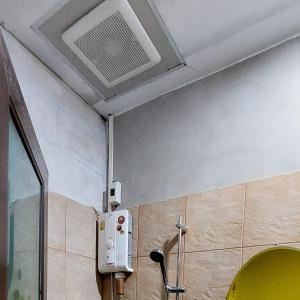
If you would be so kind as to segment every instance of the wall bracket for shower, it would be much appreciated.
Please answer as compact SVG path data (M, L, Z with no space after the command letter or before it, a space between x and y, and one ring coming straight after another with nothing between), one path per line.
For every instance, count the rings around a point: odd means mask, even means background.
M168 283L168 279L165 266L165 260L164 262L165 255L162 249L155 249L150 252L150 258L155 262L156 262L160 263L161 271L163 279L164 287L167 295L172 294L176 294L176 300L179 300L179 295L183 293L185 293L185 287L181 287L180 285L181 263L181 250L182 238L182 234L186 233L186 232L188 228L186 225L182 224L182 218L183 217L179 216L176 226L178 229L178 242L177 263L177 267L176 286L174 287L170 287Z

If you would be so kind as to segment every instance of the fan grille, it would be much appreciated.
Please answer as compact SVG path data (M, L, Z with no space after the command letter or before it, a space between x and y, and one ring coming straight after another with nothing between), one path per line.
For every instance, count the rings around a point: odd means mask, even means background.
M116 10L116 12L91 29L73 43L79 49L110 83L117 79L134 70L150 62L150 59L122 16L120 12Z

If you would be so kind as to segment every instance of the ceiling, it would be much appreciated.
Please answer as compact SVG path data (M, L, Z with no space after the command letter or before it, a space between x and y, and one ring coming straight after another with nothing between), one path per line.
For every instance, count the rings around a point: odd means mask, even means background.
M66 3L70 0L29 0L25 1L17 0L1 0L0 5L0 21L4 26L8 30L46 64L87 102L91 104L99 113L105 116L110 113L118 115L157 97L179 88L267 49L292 37L300 34L300 0L294 0L229 0L225 1L215 0L153 0L169 32L186 63L186 66L164 75L142 86L139 86L127 93L116 97L113 101L107 102L65 61L61 55L33 30L32 26L42 17L51 13L53 9Z

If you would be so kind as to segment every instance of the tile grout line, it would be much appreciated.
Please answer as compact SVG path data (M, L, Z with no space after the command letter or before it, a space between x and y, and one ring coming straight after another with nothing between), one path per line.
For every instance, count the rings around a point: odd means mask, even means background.
M57 248L49 246L47 248L51 250L55 250L56 251L65 253L66 251L62 249Z
M140 231L139 233L140 227L140 204L138 204L138 216L137 225L138 223L137 230L137 238L136 255L136 277L135 284L136 282L135 295L136 299L134 300L137 300L138 292L138 274L139 258L138 260L139 254L139 239Z
M285 246L291 244L300 244L300 241L292 241L294 242L287 241L289 242L276 243L262 244L253 245L245 246L242 248L246 249L258 247L273 246L273 247L276 246Z
M88 259L95 260L97 259L95 257L91 257L76 253L72 252L67 252L66 250L66 254L70 254L76 256L77 256Z
M201 253L217 251L219 251L234 250L241 249L241 246L237 246L235 247L221 248L209 249L205 250L191 251L187 251L183 252L184 254ZM142 255L140 256L138 257L140 258L146 258L149 256ZM177 253L170 253L169 255L174 256L172 255L177 255ZM260 246L264 246L262 245L257 245ZM254 247L256 246L252 246L250 247ZM295 243L297 243L296 241Z
M184 236L184 247L182 255L183 255L183 263L181 267L182 267L182 278L183 282L182 283L184 287L185 285L185 258L186 242L186 234L188 233L185 233ZM188 196L185 196L185 226L189 226L187 224L187 206ZM184 295L183 296L182 294L181 299L184 299Z
M136 245L137 243L136 248L136 256L139 257L139 245L140 237L139 239L140 233L140 203L138 206L138 215L137 226L138 224L137 229L137 241Z
M96 258L94 257L87 256L80 254L72 252L68 252L68 251L53 247L49 246L47 248L51 250L55 250L56 251L65 253L77 256L84 258L90 259L92 260L96 260ZM22 253L27 252L32 250L30 250L26 251L19 252L17 253ZM136 257L131 257L134 258L138 258Z
M245 184L244 199L243 208L242 225L242 231L241 248L241 260L240 267L242 267L243 263L244 255L243 251L244 243L245 224L246 207L247 193L248 184L246 182Z
M183 285L185 288L186 290L185 279L185 266L186 258L186 254L184 251L183 256L183 263L184 261L183 268ZM182 296L182 300L185 298L183 294Z
M96 260L95 256L94 258L92 257L87 256L72 252L70 252L63 250L51 247L49 247L47 248L53 250L63 252L67 254L69 254L80 257L92 260Z
M187 226L188 226L187 223L187 196L185 196L185 205L184 220L184 225ZM183 239L184 240L183 251L182 250L183 254L185 252L186 244L186 237L187 231L185 234L184 232Z
M64 202L65 200L65 296L65 300L67 299L67 201L65 198Z

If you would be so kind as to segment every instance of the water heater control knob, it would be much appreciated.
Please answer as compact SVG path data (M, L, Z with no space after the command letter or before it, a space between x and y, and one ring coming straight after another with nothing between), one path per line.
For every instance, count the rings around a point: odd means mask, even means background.
M105 244L107 249L109 249L113 248L113 246L114 244L112 239L111 238L107 240Z

